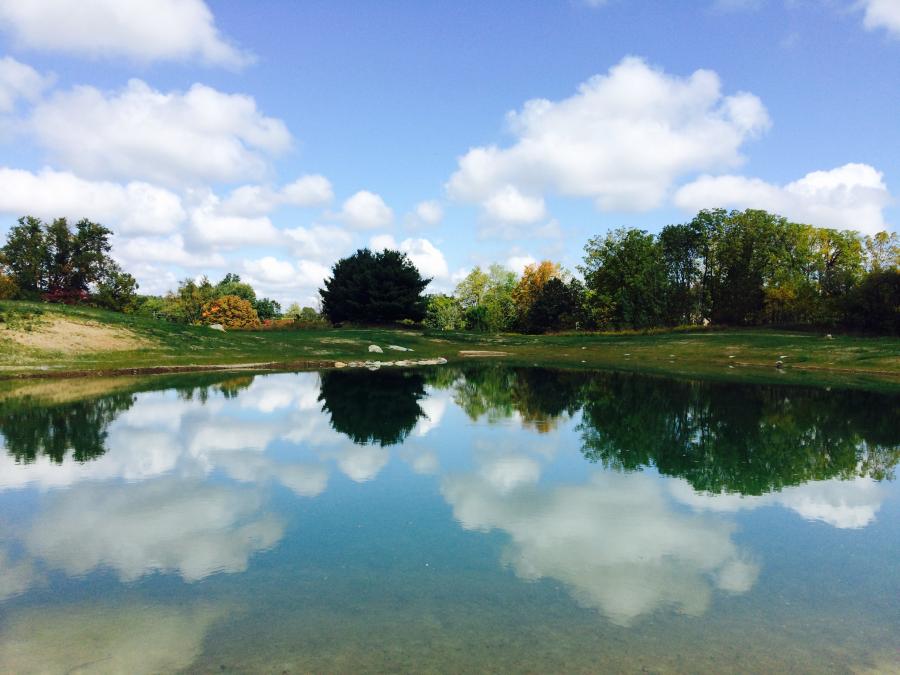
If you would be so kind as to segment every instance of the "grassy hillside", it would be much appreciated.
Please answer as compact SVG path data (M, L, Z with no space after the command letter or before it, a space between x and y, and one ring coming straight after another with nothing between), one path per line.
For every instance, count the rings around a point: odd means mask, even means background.
M900 388L900 340L893 338L864 338L836 335L830 340L821 334L766 330L679 331L644 335L575 334L539 336L423 332L414 330L348 329L220 333L205 327L184 326L89 308L18 302L0 301L0 377L86 371L97 373L139 368L279 363L286 369L327 365L333 361L390 360L442 356L452 361L480 358L502 359L511 362L582 368L609 368L726 379ZM410 354L387 350L389 343L415 350ZM385 354L369 354L368 345L377 344L385 349ZM504 355L465 355L472 351L504 352ZM785 366L780 371L774 367L779 359Z

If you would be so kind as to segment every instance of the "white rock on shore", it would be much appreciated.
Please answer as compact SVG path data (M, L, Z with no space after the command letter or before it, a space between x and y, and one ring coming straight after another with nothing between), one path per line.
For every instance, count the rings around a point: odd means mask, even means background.
M383 361L367 360L363 362L357 361L353 361L346 363L338 361L334 364L334 368L365 368L373 371L385 367L411 367L420 366L443 365L449 362L443 357L436 357L436 358L413 360Z

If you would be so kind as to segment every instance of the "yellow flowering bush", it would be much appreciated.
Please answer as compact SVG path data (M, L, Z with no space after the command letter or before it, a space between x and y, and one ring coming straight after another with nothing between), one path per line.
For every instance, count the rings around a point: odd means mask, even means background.
M225 295L207 303L203 306L201 314L201 322L206 325L219 324L229 329L254 329L259 328L260 322L256 311L249 301L234 295Z

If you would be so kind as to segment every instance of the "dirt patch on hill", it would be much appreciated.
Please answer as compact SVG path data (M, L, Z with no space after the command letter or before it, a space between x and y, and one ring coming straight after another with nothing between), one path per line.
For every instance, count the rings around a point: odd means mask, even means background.
M49 317L41 320L32 330L15 329L0 331L0 336L26 348L68 354L115 351L126 351L147 348L156 346L154 342L139 337L127 329L90 322L79 322L60 317Z

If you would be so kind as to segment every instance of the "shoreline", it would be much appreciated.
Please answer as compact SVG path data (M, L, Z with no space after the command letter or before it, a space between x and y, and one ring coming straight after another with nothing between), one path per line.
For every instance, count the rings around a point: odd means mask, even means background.
M90 308L3 301L0 310L13 308L20 314L34 313L38 318L30 324L9 324L0 333L0 382L147 376L187 373L298 371L347 367L416 367L418 362L445 359L454 366L473 362L568 369L637 372L684 379L715 379L721 381L900 390L900 338L829 335L769 328L697 329L642 333L566 333L541 335L444 332L408 328L362 327L217 332L202 326L188 326Z
M458 366L464 364L481 363L487 365L507 364L512 367L527 367L572 370L592 370L613 371L679 379L711 380L731 382L737 385L770 384L785 386L801 386L825 388L876 389L900 390L900 373L895 371L858 369L797 364L778 368L740 361L732 361L733 370L721 372L686 367L670 368L603 363L577 363L531 358L511 353L504 356L455 357L448 359L441 357L416 360L386 361L343 361L339 359L326 359L207 364L191 364L160 366L139 366L101 369L69 368L54 370L44 367L24 372L0 372L0 384L14 385L19 382L66 380L78 380L206 373L250 373L303 372L338 369L359 370L379 370L383 368L416 368L437 365ZM798 375L825 376L825 379L799 380L789 376L793 373Z

